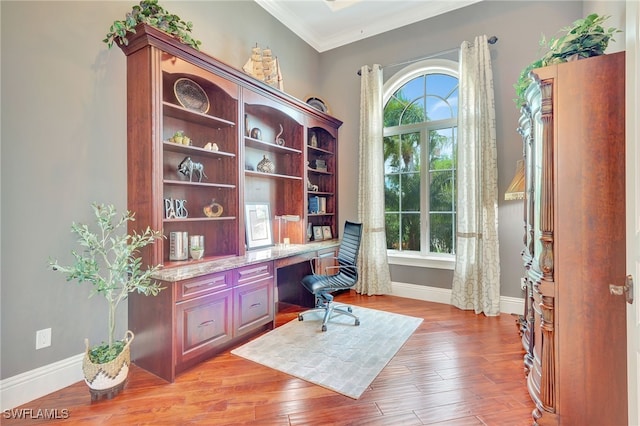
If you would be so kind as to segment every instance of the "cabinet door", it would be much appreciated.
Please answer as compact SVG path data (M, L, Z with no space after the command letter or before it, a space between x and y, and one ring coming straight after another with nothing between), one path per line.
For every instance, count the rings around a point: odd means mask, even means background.
M176 304L176 334L177 370L181 370L192 361L207 355L231 340L232 336L232 290L229 289Z
M237 277L236 286L233 291L234 295L234 306L235 312L234 319L234 336L240 336L263 326L273 321L274 317L274 287L273 262L266 262L261 264L241 268L236 271Z

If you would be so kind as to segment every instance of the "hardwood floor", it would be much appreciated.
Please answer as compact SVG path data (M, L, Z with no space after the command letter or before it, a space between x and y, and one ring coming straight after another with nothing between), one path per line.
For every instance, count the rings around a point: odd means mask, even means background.
M43 424L46 420L36 419L39 408L66 418L56 423L128 425L190 424L221 425L447 425L465 426L478 425L530 425L533 405L526 390L523 366L523 351L514 315L504 314L498 317L487 317L440 304L390 296L363 296L352 292L336 296L338 301L376 309L425 318L421 325L360 398L355 400L233 355L226 351L179 376L174 383L170 384L133 365L126 388L116 398L92 403L85 384L80 382L22 406L31 418L21 420L2 418L2 424ZM277 314L276 326L295 319L297 309L290 308Z

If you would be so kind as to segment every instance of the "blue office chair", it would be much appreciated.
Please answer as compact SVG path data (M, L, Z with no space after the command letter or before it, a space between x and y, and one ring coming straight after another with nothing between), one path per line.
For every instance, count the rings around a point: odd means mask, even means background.
M333 313L348 315L355 319L355 326L360 325L359 318L353 314L351 307L342 308L336 306L333 302L334 297L331 293L336 291L349 289L355 286L358 280L357 259L360 245L362 230L362 224L345 221L344 230L337 257L333 258L338 261L336 266L331 266L317 274L313 267L315 259L311 259L312 275L304 276L301 282L304 287L315 296L315 308L298 314L298 321L303 321L305 314L312 312L324 312L322 327L323 332L327 330L327 324Z

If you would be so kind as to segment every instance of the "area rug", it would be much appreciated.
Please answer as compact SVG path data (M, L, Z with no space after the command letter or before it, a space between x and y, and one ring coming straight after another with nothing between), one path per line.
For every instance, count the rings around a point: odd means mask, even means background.
M353 313L360 317L360 326L354 326L354 319L345 315L333 316L325 333L321 331L322 312L305 314L303 322L295 319L231 351L231 353L340 393L357 400L417 328L423 319L356 306L352 306Z

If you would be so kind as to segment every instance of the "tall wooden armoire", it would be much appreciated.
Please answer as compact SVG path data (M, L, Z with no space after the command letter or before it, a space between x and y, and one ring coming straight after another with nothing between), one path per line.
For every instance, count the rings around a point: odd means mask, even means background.
M625 425L627 421L626 314L625 295L614 295L610 286L625 286L625 53L621 52L536 69L532 73L534 80L527 92L527 100L520 123L526 165L525 232L523 255L527 296L523 342L526 350L525 363L528 390L535 404L533 413L534 424L589 425Z

